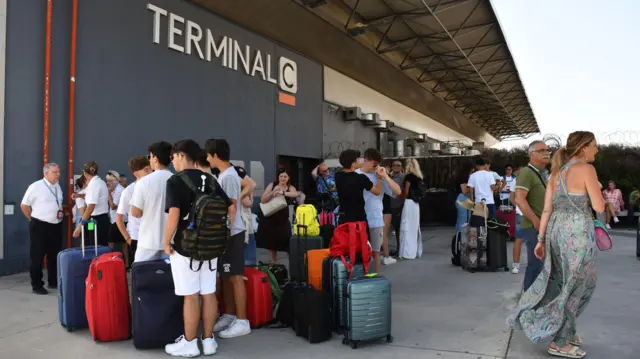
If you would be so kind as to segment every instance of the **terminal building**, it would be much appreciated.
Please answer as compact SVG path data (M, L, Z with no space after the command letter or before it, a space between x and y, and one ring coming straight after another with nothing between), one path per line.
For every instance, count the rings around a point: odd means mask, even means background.
M378 147L386 158L472 155L505 139L526 136L540 131L490 0L262 0L64 0L46 1L0 0L0 156L1 215L0 220L0 276L29 269L28 223L19 208L26 187L41 177L45 162L58 162L62 171L61 184L67 198L74 177L79 175L85 161L98 161L101 176L112 169L131 177L126 163L131 156L147 154L147 146L157 140L175 141L190 138L201 142L212 137L230 140L233 162L244 166L262 189L274 179L279 166L288 167L297 186L310 193L315 191L308 175L321 160L331 161L344 149Z

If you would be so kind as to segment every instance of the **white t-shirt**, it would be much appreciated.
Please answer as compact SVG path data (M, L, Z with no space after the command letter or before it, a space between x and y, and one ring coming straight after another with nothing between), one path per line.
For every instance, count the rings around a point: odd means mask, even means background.
M115 188L112 194L112 199L116 207L119 205L124 188L118 183ZM110 210L110 219L112 224L116 222L116 220L117 208L115 210ZM127 221L126 217L125 219L125 223Z
M241 179L238 175L234 167L231 166L223 172L221 172L218 178L218 182L229 198L236 201L236 213L235 220L231 228L230 228L232 236L240 233L246 230L246 228L242 214L242 204L240 199L241 191Z
M516 178L515 176L507 177L506 176L501 179L504 179L506 183L502 193L500 193L500 198L504 201L508 200L510 198L510 194L504 192L515 192L515 184Z
M512 183L514 184L511 186L509 186L510 191L514 193L516 193L516 179L514 178ZM523 215L520 209L519 210L519 206L516 205L516 213L519 215Z
M99 176L94 176L89 182L85 190L85 201L87 205L93 204L95 207L92 213L92 217L100 215L109 213L108 194L108 189L106 184Z
M75 201L77 209L78 208L85 208L87 207L85 199L80 197L77 197ZM79 191L76 193L80 195L86 193L86 189L83 189Z
M138 236L139 228L141 220L131 215L131 200L133 195L136 182L133 182L123 191L120 200L117 211L117 215L118 214L124 215L125 221L127 224L127 231L132 240L137 240Z
M469 178L467 185L474 189L474 198L476 203L480 202L484 199L487 204L495 204L493 193L491 189L491 185L495 185L495 179L492 172L484 170L480 170L473 173Z
M163 236L167 214L165 211L165 205L167 181L173 174L168 170L157 170L141 179L137 183L131 199L130 205L139 208L143 212L139 227L138 242L138 247L141 248L155 250L163 250Z

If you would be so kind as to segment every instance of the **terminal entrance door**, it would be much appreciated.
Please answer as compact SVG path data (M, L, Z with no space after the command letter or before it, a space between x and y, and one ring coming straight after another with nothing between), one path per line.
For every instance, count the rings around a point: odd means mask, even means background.
M291 178L291 183L298 191L302 191L306 197L306 203L313 204L317 191L315 182L311 174L314 168L320 164L322 160L311 158L298 157L279 155L277 160L278 166L278 170L285 167Z

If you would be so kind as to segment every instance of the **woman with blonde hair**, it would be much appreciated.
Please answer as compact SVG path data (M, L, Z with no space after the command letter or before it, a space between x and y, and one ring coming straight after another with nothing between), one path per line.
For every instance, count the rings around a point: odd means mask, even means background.
M402 197L406 199L404 205L401 216L400 235L400 248L399 257L405 259L413 259L421 257L423 251L420 224L420 202L424 196L423 174L416 159L409 159L406 166Z
M552 159L552 172L547 187L544 206L539 227L538 243L535 248L535 256L540 259L544 258L544 267L536 280L520 299L516 311L507 321L512 328L522 329L530 340L535 343L548 339L552 340L547 352L554 356L569 358L583 358L587 353L580 348L582 341L576 332L576 318L583 312L590 300L596 285L596 258L595 228L590 208L601 214L605 208L605 203L601 193L595 168L588 162L593 162L598 151L595 136L592 132L579 131L570 134L565 147L558 150Z

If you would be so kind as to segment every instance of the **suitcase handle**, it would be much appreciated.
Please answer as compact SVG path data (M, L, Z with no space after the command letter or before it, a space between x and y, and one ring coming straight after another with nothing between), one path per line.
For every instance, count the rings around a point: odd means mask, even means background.
M97 234L98 229L97 222L92 218L87 222L93 222L94 226L94 239L95 257L99 256L98 255L98 251ZM84 224L81 224L81 240L82 256L85 257L85 229Z

